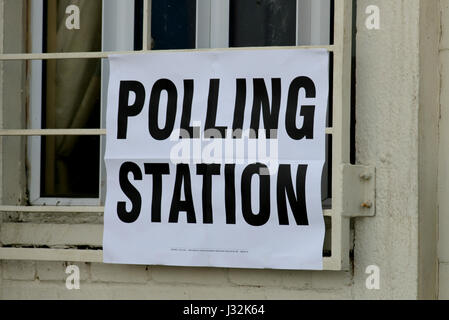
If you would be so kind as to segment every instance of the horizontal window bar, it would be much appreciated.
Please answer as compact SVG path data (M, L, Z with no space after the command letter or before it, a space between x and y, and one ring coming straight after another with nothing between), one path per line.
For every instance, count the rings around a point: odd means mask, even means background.
M41 212L50 213L100 213L104 212L104 206L16 206L0 205L0 212L18 212L43 213ZM326 209L322 211L324 216L332 216L332 209Z
M43 213L41 212L49 213L53 212L70 213L99 213L104 212L104 206L45 206L12 206L4 205L0 207L0 212L30 212Z
M52 53L33 53L11 54L0 54L0 60L6 61L7 60L37 60L60 59L74 59L97 58L107 58L111 55L122 54L138 54L143 52L147 53L156 52L182 52L205 51L230 50L255 50L268 49L272 50L277 49L304 49L308 50L313 49L325 49L332 53L335 49L335 45L324 45L318 46L296 46L274 47L249 47L227 48L217 48L195 49L164 50L159 50L123 51L101 52L74 52Z
M106 129L0 129L0 136L47 136L68 135L106 135ZM333 134L333 128L326 128L325 130L326 134Z
M90 250L68 249L34 248L4 248L0 247L0 260L26 260L49 261L87 262L94 262L103 263L103 250ZM339 270L338 265L338 261L333 257L323 257L323 270Z
M106 135L106 129L4 129L0 131L0 136L46 136L67 135Z

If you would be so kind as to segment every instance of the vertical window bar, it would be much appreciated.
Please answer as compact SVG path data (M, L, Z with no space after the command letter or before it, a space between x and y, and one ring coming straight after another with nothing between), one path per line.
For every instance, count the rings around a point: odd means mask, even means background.
M45 99L42 99L42 110L45 114L41 127L56 128L55 109L55 98L56 94L55 90L56 81L55 77L56 73L56 60L45 61L46 70ZM44 144L44 148L42 148L41 160L43 164L41 180L41 196L44 190L45 194L55 194L55 161L56 137L47 137L43 140ZM46 38L46 52L56 52L57 6L56 0L48 0L46 3L46 7L47 27L45 32ZM45 179L42 178L45 174Z
M351 81L351 60L352 0L335 0L334 27L334 38L335 42L334 61L333 88L333 116L332 157L332 207L333 211L332 220L332 269L340 270L349 268L349 253L350 235L349 218L342 216L343 208L343 190L340 188L343 180L343 174L342 165L350 163L350 111L351 99L350 95Z
M31 128L40 128L42 121L41 113L39 110L42 99L42 79L43 65L42 60L33 60L29 62L31 65L29 111L29 121L28 126ZM35 137L28 137L27 144L27 153L29 157L28 183L29 193L29 201L33 202L40 197L40 173L41 161L40 154L42 137L37 136ZM35 0L30 3L31 9L31 21L29 33L31 36L31 52L42 53L44 44L43 29L43 21L44 11L43 0Z
M151 5L151 0L143 0L143 22L142 29L143 27L142 34L142 40L143 46L142 44L143 51L146 51L150 49L152 49L148 47L149 38L149 34L151 34L150 30L149 29L151 25L148 20L151 19L151 14L150 16L149 12Z

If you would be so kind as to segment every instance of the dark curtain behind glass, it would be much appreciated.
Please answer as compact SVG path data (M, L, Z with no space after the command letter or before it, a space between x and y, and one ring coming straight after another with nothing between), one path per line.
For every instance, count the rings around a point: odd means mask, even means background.
M230 14L229 47L263 46L292 46L296 44L296 0L230 0Z

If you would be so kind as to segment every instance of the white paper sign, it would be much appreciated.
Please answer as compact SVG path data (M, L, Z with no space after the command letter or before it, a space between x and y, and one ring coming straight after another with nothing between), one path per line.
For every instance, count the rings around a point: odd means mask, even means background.
M104 223L104 262L111 263L289 269L322 269L322 253L325 228L321 203L321 177L325 156L325 127L329 90L329 54L326 50L266 49L193 52L155 52L146 54L110 56L110 73L107 112L107 137L105 158L107 174L107 188Z

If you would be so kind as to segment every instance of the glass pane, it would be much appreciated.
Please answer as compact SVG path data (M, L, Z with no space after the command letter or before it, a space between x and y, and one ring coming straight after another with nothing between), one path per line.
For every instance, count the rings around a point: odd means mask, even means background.
M68 136L66 137L50 137L42 138L41 143L42 153L41 170L43 179L41 179L41 197L82 198L97 198L99 193L99 136Z
M100 67L100 59L62 59L60 60L50 60L44 63L44 68L42 98L42 128L99 128L100 120L100 92L101 88ZM98 197L99 173L99 155L100 143L99 136L49 136L41 138L41 197L81 197L94 198Z
M156 1L152 1L151 20L151 25L152 41L151 48L154 50L169 49L191 49L195 48L196 20L196 0L158 0Z
M292 46L296 44L296 0L230 0L230 18L229 41L230 47L261 46Z
M62 59L42 61L42 128L99 128L100 123L101 59ZM99 157L100 141L98 136L48 136L41 139L41 197L98 197L99 177ZM70 0L46 0L44 4L44 52L60 52L101 51L101 32L102 0L84 0L76 1L82 18L82 28L69 30L66 26L66 8L74 2Z

